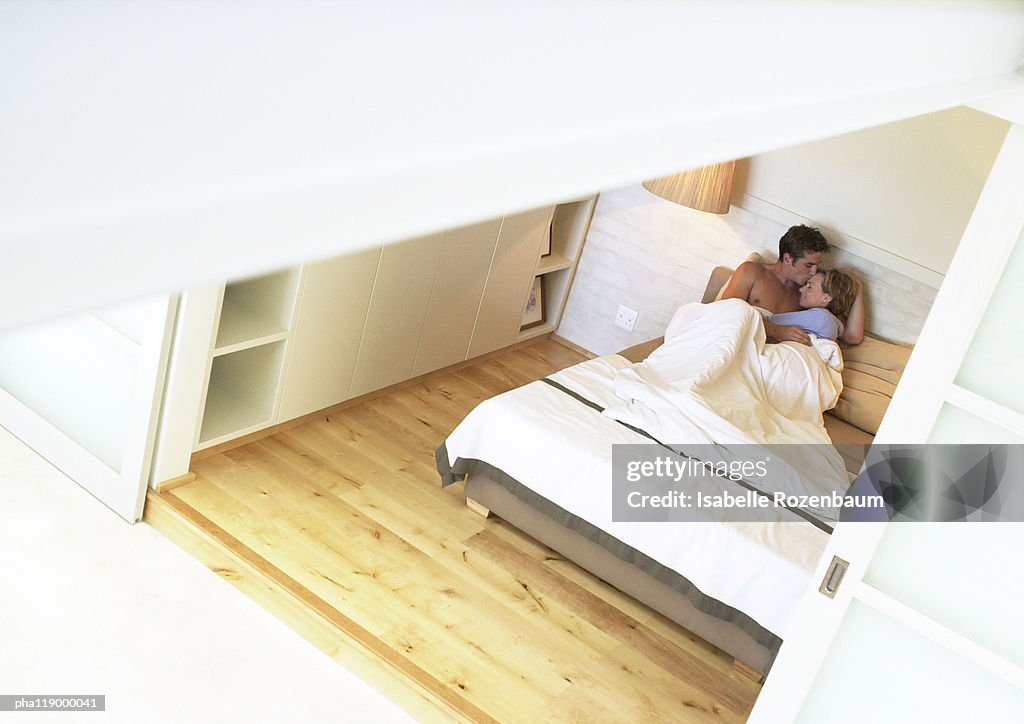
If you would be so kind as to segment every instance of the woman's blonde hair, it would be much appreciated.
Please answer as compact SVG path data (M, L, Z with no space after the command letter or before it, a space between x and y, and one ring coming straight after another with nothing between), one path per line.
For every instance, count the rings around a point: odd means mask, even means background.
M856 297L856 286L852 277L837 269L818 270L823 274L822 285L822 291L832 296L832 299L826 308L839 318L846 315Z

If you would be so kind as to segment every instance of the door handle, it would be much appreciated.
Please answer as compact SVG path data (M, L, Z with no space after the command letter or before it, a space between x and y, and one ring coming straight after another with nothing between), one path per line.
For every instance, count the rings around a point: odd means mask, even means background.
M849 565L847 561L837 556L833 556L833 559L826 572L819 587L819 592L829 598L834 598Z

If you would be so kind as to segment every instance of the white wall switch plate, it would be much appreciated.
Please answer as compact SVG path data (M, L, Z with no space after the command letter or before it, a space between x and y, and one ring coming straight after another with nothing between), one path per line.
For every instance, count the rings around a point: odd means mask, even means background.
M614 321L615 325L628 331L633 331L638 316L638 312L620 304Z

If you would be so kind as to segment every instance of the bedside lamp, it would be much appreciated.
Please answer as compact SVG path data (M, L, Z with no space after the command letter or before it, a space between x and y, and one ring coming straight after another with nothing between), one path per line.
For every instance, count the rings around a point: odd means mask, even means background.
M643 187L660 197L697 210L720 214L728 213L730 206L730 200L735 161L729 161L643 182Z

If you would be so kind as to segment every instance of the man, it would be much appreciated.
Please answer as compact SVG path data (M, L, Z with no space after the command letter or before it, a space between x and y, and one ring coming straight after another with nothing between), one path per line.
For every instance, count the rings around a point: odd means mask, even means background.
M738 298L776 314L800 310L799 291L817 271L822 258L829 249L828 242L817 228L800 225L791 227L779 240L779 257L775 263L745 262L739 266L726 285L720 298ZM854 279L856 286L856 297L848 313L841 339L849 344L859 344L863 337L864 308L861 281L848 270L843 270ZM808 333L799 327L776 324L766 319L764 323L767 337L779 341L795 341L809 346L810 340Z

